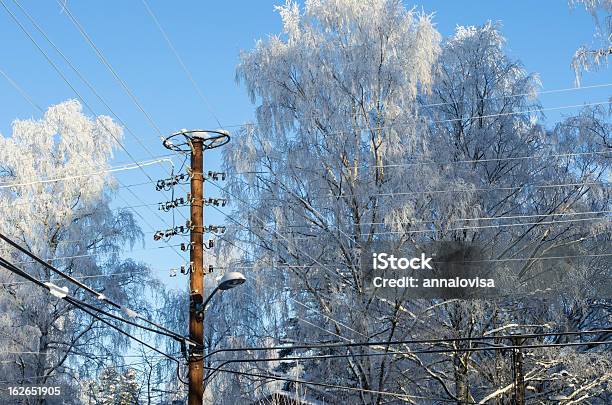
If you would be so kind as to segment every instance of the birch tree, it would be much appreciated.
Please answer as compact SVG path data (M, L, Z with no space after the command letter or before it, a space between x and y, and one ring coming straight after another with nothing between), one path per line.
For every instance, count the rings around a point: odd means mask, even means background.
M257 121L244 127L224 156L230 182L228 196L236 206L229 234L244 245L243 262L252 265L257 282L279 292L278 312L284 316L285 329L270 336L276 341L351 341L470 337L498 333L563 331L602 325L610 311L589 286L607 262L585 259L574 265L581 271L571 292L552 301L528 295L519 285L546 267L537 257L570 249L578 255L598 251L609 244L609 219L610 195L605 183L610 174L609 160L600 152L609 140L609 118L604 111L585 110L553 127L547 127L537 97L540 79L504 54L505 41L497 26L458 27L455 34L441 43L429 16L405 9L399 1L307 1L303 9L291 1L278 8L285 32L258 42L252 50L242 54L237 77L245 85L256 107ZM605 400L607 354L594 348L576 349L561 357L558 350L526 350L512 362L508 353L491 352L367 357L368 352L423 349L423 345L390 349L380 348L336 350L348 358L274 365L251 364L243 368L295 373L305 379L361 388L361 393L285 384L282 389L304 388L310 396L333 403L433 403L437 401L509 403L515 394L543 403L556 394ZM357 261L359 253L380 240L408 246L422 246L433 241L452 241L481 244L491 260L507 261L517 290L491 300L425 300L391 301L365 291ZM585 355L597 360L578 377L575 373ZM582 212L600 213L595 218L567 221ZM519 384L513 384L512 369L519 365L522 371ZM567 369L581 382L568 384ZM465 348L463 344L449 342L444 349ZM307 354L330 354L313 349Z
M79 102L71 100L50 107L40 119L17 120L12 123L12 135L0 138L0 178L3 186L0 190L0 229L23 246L74 277L84 277L86 282L112 299L146 313L143 294L132 294L133 289L151 283L146 266L120 256L121 251L141 240L142 234L131 213L122 209L114 210L110 207L113 194L113 181L105 171L122 135L122 129L107 116L89 117L82 113ZM109 328L12 273L2 269L0 296L2 315L0 322L0 354L3 360L0 368L3 379L14 385L51 384L65 384L65 394L71 385L77 385L80 377L89 375L109 359L121 362L121 348L129 345L125 337L112 332ZM27 257L1 245L0 252L39 280L52 281L59 285L68 285L44 267L34 263ZM69 284L71 293L83 299L89 298Z
M583 71L597 70L606 64L612 52L612 1L608 0L569 0L570 7L574 7L583 6L591 15L595 24L595 31L594 36L595 44L591 45L582 45L575 53L572 60L572 67L575 71L577 84L579 85Z

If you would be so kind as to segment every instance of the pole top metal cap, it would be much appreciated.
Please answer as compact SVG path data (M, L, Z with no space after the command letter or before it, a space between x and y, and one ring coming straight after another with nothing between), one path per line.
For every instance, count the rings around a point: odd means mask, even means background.
M202 143L205 150L219 147L227 144L230 140L230 132L222 129L210 130L199 129L189 130L183 129L163 139L163 146L170 150L181 153L187 153L191 152L191 144L193 140L197 140Z

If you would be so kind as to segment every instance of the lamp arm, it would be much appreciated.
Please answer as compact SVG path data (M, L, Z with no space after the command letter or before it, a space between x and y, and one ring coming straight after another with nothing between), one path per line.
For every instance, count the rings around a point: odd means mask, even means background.
M205 312L206 308L206 307L212 298L219 290L219 286L217 286L206 299L203 304L202 307L202 312Z

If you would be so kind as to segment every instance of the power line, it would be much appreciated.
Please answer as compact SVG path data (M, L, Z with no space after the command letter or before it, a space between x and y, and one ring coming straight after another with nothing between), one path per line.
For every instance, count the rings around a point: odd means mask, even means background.
M328 355L314 356L294 357L290 360L299 361L304 360L309 358L318 359L344 357L381 356L394 355L400 354L413 355L419 353L461 352L487 351L496 350L507 350L554 347L584 346L585 345L594 346L606 344L611 344L612 340L606 341L584 342L574 342L562 344L521 345L505 346L499 347L454 349L438 350L432 350L414 351L402 353L384 353L366 354L344 355ZM307 385L324 386L330 388L336 388L348 390L356 390L375 393L383 395L402 395L400 396L422 399L433 399L425 397L415 396L404 394L398 394L382 391L363 390L358 388L344 386L294 379L289 379L281 376L254 374L255 373L240 372L221 368L223 365L234 362L278 361L289 360L289 356L284 358L271 358L228 361L215 368L207 367L205 368L213 371L206 377L208 379L213 376L215 372L225 372L240 375L250 376L276 380L300 383ZM457 402L454 400L448 400L441 398L435 398L438 400L450 402Z
M532 155L512 157L491 158L483 159L444 161L440 162L428 159L412 162L393 164L373 165L363 166L366 168L381 168L402 167L418 165L433 164L445 165L477 163L500 162L519 160L541 159L575 157L604 155L611 154L612 151L608 150L601 150L599 151L585 152L553 153L549 153L538 155ZM266 171L236 171L231 174L269 174L272 172ZM176 156L173 154L160 154L162 155L151 156L152 159ZM285 160L271 156L266 156L266 158L287 162ZM295 167L298 169L305 169L300 167Z
M200 99L204 104L221 129L223 127L214 112L211 105L194 78L190 70L189 70L173 44L166 32L162 26L146 0L141 0L148 13L165 40L165 41L170 49L198 95Z
M367 336L342 322L339 321L315 308L309 306L301 302L290 296L286 297L292 301L306 309L318 313L324 317L338 325L342 326L342 327L360 335L367 338ZM353 341L351 340L313 324L308 321L301 319L301 321L310 324L310 325L323 330L329 334L332 334L346 340Z
M9 9L3 0L0 0L0 3L14 21L34 45L63 80L77 96L90 112L95 116L97 115L87 102L67 78L55 63L26 29L17 18L13 12ZM136 160L115 135L106 125L102 120L100 123L108 133L125 152L135 164L138 164ZM152 182L153 180L142 167L141 170Z
M119 116L115 112L101 95L97 92L95 88L55 44L29 13L21 6L17 0L13 0L13 1L41 34L45 39L55 50L76 74L80 79L104 105L107 109L117 120L135 139L138 143L149 155L153 157L153 153L151 151ZM151 119L150 117L138 102L128 88L127 90L129 94L136 102L139 107L147 116L147 118ZM80 31L84 31L80 25L72 15L65 5L64 6L66 11L77 25ZM94 48L106 63L108 63L102 55L94 44ZM108 64L114 74L121 81L120 79L110 64ZM152 181L153 181L144 170L144 174ZM90 39L89 38L85 32L86 39ZM155 126L160 133L159 129ZM123 83L127 87L128 86Z
M110 299L100 292L97 291L87 285L58 269L4 235L0 232L0 238L14 248L25 254L46 268L63 278L69 281L88 292L99 300L111 306L124 312L129 316L145 322L159 329L158 333L162 333L183 343L186 339L180 335L146 318L129 308L121 305ZM144 326L126 320L111 314L107 315L138 327L145 328ZM80 304L87 306L91 309L99 310L83 302ZM147 330L155 332L154 329L147 328ZM35 279L32 277L30 281ZM43 287L46 284L42 283Z
M480 229L497 228L532 225L545 225L565 223L576 222L600 220L610 220L609 218L603 217L593 217L589 218L583 218L563 220L549 221L529 222L505 224L486 225L440 229L426 229L414 230L394 231L382 232L364 233L358 234L361 236L378 235L395 234L414 234L421 233L458 231ZM208 178L207 181L222 191L244 203L252 209L253 207L242 199ZM564 186L601 185L600 183L571 183L573 184L539 185L538 187L546 188ZM235 223L256 235L259 235L249 227L242 224L232 218L227 214L215 207L213 207ZM290 239L294 240L309 240L313 237L299 237ZM264 226L264 221L255 216ZM450 190L438 190L441 192L447 192ZM412 193L396 193L399 194L414 194ZM606 183L605 187L609 186ZM274 233L278 233L276 230Z
M119 167L111 168L94 172L84 174L62 177L63 178L43 179L27 182L17 183L0 183L0 189L7 188L49 183L58 182L80 178L95 176L106 173L110 173L126 171L136 169L138 168L155 164L165 161L170 161L170 159L156 159L158 160L153 160L137 162L133 165L127 165Z
M94 257L109 254L108 252L99 252L95 253L91 253L76 255L65 256L61 256L46 258L43 260L49 261L66 260L80 258L90 257ZM129 252L138 252L154 250L171 248L172 249L176 247L180 247L180 245L170 245L166 246L158 246L147 248L132 250ZM30 264L36 261L21 261L16 264Z
M502 224L471 226L450 228L428 229L394 231L387 231L364 233L359 233L358 236L371 236L390 235L397 234L401 235L406 234L419 234L426 233L447 232L471 230L486 229L527 226L553 225L567 223L571 223L589 221L602 221L600 222L612 221L612 218L604 217L592 217L586 218L550 221L529 222ZM313 236L297 237L291 237L291 241L308 240L320 237L319 235L311 235ZM257 236L261 236L247 228L244 228Z
M362 233L360 236L397 234L412 234L436 232L446 232L470 230L483 229L499 228L536 225L555 225L563 223L571 223L587 221L612 221L612 218L598 217L594 217L590 218L585 218L562 220L519 223L503 224L488 225L465 227L459 227L443 229L426 229L416 230L392 231L369 233Z
M151 230L155 232L155 229L145 217L139 212L133 209L132 208L132 212L138 216ZM142 199L129 187L128 190L141 204L146 205ZM158 211L154 211L149 207L148 207L150 211L154 213L156 217L158 217L164 223L170 226L157 212ZM184 259L182 255L173 246L171 249L183 262ZM123 200L125 204L129 204L127 200L123 196L119 195L119 197ZM162 238L162 242L169 246L169 242Z
M261 236L254 231L248 226L241 223L215 206L213 204L211 207L219 212L231 221L242 227L260 238ZM326 266L322 264L316 259L307 253L305 253L311 260L321 266L321 268L327 270L332 276L337 277L344 278L343 276L331 270ZM294 244L284 236L273 229L272 232L265 228L265 222L258 217L254 215L254 218L261 222L263 229L267 231L271 234L274 233L283 239L288 243ZM229 192L225 189L209 179L204 179L207 181L224 191L228 194L240 200L244 203L248 205L252 208L250 205L243 200Z
M224 215L233 222L254 234L259 236L253 229L241 223L219 209L213 206L216 210ZM243 200L237 197L230 192L226 189L217 184L213 181L209 179L205 180L214 185L221 190L224 191L231 196L240 200L244 203L251 206ZM326 267L316 260L311 257L313 256L307 255L317 263L324 269L326 269ZM264 230L268 230L265 227L265 222L256 216L253 217L259 220L264 226ZM272 230L288 242L290 241L277 232L278 231ZM533 224L537 225L547 224L542 222ZM559 223L565 221L553 221ZM478 227L472 227L472 229L476 229ZM296 240L298 238L292 238L292 240ZM332 274L338 274L333 272L332 272ZM594 219L599 219L598 217ZM524 225L523 223L519 225ZM271 233L270 231L267 232Z
M546 260L558 260L574 258L589 258L608 257L612 256L612 253L603 253L601 254L588 254L578 255L556 256L543 256L531 257L513 258L491 259L487 259L472 261L464 261L460 263L489 262L527 261ZM307 269L317 267L313 264L297 265L275 263L262 263L258 265L243 266L245 265L232 265L224 267L214 266L218 269L225 269L229 270L233 269L242 270L248 270L261 269L266 267L275 268L286 268ZM346 266L346 263L328 263L329 266L335 265L336 266ZM307 307L312 310L315 308ZM432 261L433 264L438 262Z
M438 165L442 166L446 165L500 162L523 160L557 158L579 157L586 156L596 156L600 155L605 156L612 154L612 151L608 149L598 151L588 152L558 153L544 153L536 155L479 159L458 160L450 161L444 161L440 162L430 159L423 159L415 161L403 163L395 163L358 166L362 170L366 169L407 167L425 165ZM242 171L244 172L236 171L231 174L275 174L268 169L267 171ZM267 159L279 161L286 163L286 159L266 155L265 158ZM239 179L244 184L249 187L253 187L249 183ZM295 166L295 169L302 170L309 170L302 167ZM327 192L332 190L320 188L319 191ZM339 196L333 195L327 197L338 198ZM361 178L363 176L357 176L356 180Z
M136 272L119 273L107 274L95 274L84 276L78 276L74 278L81 281L95 278L116 277L129 276L139 274L148 274L150 271L140 271ZM8 286L24 284L30 283L26 281L20 282L8 282L0 283L0 286ZM48 280L52 282L61 280L58 278L52 278ZM23 262L17 262L14 264L23 264ZM44 280L38 280L42 282ZM153 268L149 270L154 270ZM161 269L158 270L161 271Z
M162 355L167 358L178 363L179 361L175 358L164 352L150 345L138 338L132 335L94 313L90 311L82 305L84 302L79 302L72 298L68 298L68 302L85 312L94 318L100 321L114 329L123 334L129 338Z
M543 108L525 110L521 111L515 111L503 113L489 114L484 115L428 121L427 123L432 124L449 123L461 121L479 120L481 119L535 113L540 113L546 111L554 111L575 108L580 108L612 104L612 101L599 101L580 104ZM413 121L409 123L396 123L388 125L381 125L372 127L354 126L353 130L327 131L320 129L326 136L334 135L351 134L358 130L367 131L376 131L380 130L407 127L405 126L413 125ZM251 123L242 123L244 124L227 125L226 128L248 126L255 126ZM286 122L290 124L297 120L291 120Z
M99 49L67 6L58 1L58 4L63 7L63 11L64 11L80 34L94 51L99 58L112 74L114 78L121 86L141 112L143 113L151 125L159 134L161 137L163 134L152 118L147 112L127 85L121 78L110 63Z
M347 358L373 357L402 356L407 356L419 354L466 353L488 351L502 351L518 349L530 349L581 346L596 346L608 344L612 344L612 340L605 340L603 341L578 342L539 344L525 345L500 345L485 347L453 348L451 349L433 349L402 351L396 351L377 353L359 353L341 354L319 355L272 357L245 359L233 359L224 361L211 372L205 379L205 381L211 378L222 367L228 364L237 363L266 362L296 361L311 360L321 360ZM474 342L478 344L483 342Z
M99 94L95 88L80 72L71 62L53 41L49 37L36 21L21 5L17 0L13 0L14 3L34 26L36 29L62 58L75 73L79 78L105 106L111 113L128 131L132 135L142 148L152 156L153 154L148 148L115 113L103 97Z
M64 290L54 285L47 283L42 283L4 259L0 256L0 264L8 270L13 272L23 277L39 286L48 289L54 295L64 300L101 322L116 330L122 334L169 359L175 362L179 365L179 360L160 350L150 345L113 324L95 313L90 311L90 309L102 314L134 326L160 334L165 334L161 331L157 331L121 318L86 303L82 301L69 296ZM180 341L184 342L188 340L181 337ZM175 338L169 334L165 335ZM180 375L177 377L180 379Z
M581 87L563 88L555 89L544 91L535 91L531 93L524 93L507 95L503 95L483 98L482 100L486 100L526 96L530 96L533 94L549 94L585 90L599 88L603 88L612 86L612 83L603 83L594 85ZM419 108L425 108L436 107L446 105L454 105L462 102L467 103L467 100L460 100L460 101L436 103L416 105ZM253 124L248 122L226 125L225 128L233 128L251 125ZM297 120L294 119L287 120L279 120L278 123L290 124ZM322 117L318 115L308 117L308 120L314 120ZM536 112L546 110L544 109L535 109ZM358 117L358 114L355 114L351 117ZM474 117L477 118L485 118L483 117Z
M0 3L14 21L36 47L42 54L46 60L83 103L91 113L95 116L95 112L66 77L58 67L19 21L15 15L6 5L3 0L0 0ZM109 129L102 121L102 125L111 136L126 153L133 162L137 164L137 162L131 154L113 133ZM79 76L82 77L82 76L64 55L60 51L60 54ZM141 166L140 169L151 182L155 182L153 180ZM140 198L128 188L131 194L132 194L142 202ZM152 210L151 211L159 218L164 221L157 213ZM182 258L182 256L174 248L174 252ZM115 117L119 119L114 112L110 110L115 116ZM123 185L118 179L119 184ZM48 41L50 41L46 35L45 35ZM51 45L55 46L51 41ZM141 216L138 212L137 215Z
M124 318L105 311L101 309L73 297L68 294L68 289L59 287L49 282L43 282L38 280L13 264L0 256L0 266L20 276L42 288L49 290L50 294L66 301L76 306L77 304L95 311L104 315L136 327L152 332L177 339L175 335L160 330L156 330L148 327L128 320ZM135 314L135 312L126 307L118 306L122 309L127 309L127 313L131 312Z
M348 342L316 343L292 345L280 345L263 347L257 346L234 348L217 349L207 354L206 358L222 353L250 351L291 350L304 349L327 349L357 347L387 347L393 345L435 344L440 344L456 342L476 342L484 340L532 339L548 337L569 336L600 334L612 334L612 329L608 328L562 332L551 332L524 334L488 335L469 337L426 339L388 340L365 342ZM446 349L453 352L456 349ZM587 342L582 344L589 344Z
M366 195L363 197L373 197L377 196L384 197L393 197L403 195L425 194L454 193L466 192L491 191L497 190L506 191L517 191L525 188L544 189L554 188L573 187L590 186L609 187L610 183L594 182L578 182L576 183L548 184L526 184L521 186L507 187L474 188L453 189L443 190L423 190L408 192L399 192L379 193L370 195ZM342 194L338 195L327 196L330 198L346 198L361 197L357 195L348 194Z
M243 224L233 218L215 206L211 206L231 221L257 235L250 227ZM343 276L328 269L322 264L310 255L306 253L307 256L316 263L325 268L334 276L344 279ZM214 185L218 188L226 192L231 195L227 190L217 184L213 181L208 178L204 178L204 181L208 181ZM274 233L275 233L289 243L289 240L279 233L273 229ZM231 244L244 251L248 254L244 249L233 243ZM264 222L256 216L255 217L264 225ZM265 226L263 230L266 230Z
M153 155L139 140L131 130L117 115L78 70L49 38L33 19L19 4L16 0L13 0L24 13L33 23L46 39L62 57L66 62L104 104L118 121L119 120L126 128L137 140L145 149L149 154ZM13 19L30 40L43 55L48 62L89 110L92 114L96 115L94 111L61 71L34 39L11 11L7 7L3 0L0 0L0 2ZM125 147L112 133L102 121L103 126L125 152L132 161L137 162ZM142 167L140 169L153 184L155 182ZM157 213L151 210L158 218L165 222ZM65 7L65 11L71 15L69 10ZM128 189L131 193L141 201L132 191ZM176 254L183 258L175 249ZM119 184L123 184L118 180Z
M68 7L64 4L64 10L74 26L75 26L81 35L95 52L98 58L107 68L115 79L137 107L144 115L151 126L159 135L160 139L164 139L162 132L148 112L144 108L137 98L123 79L119 75L102 52L87 33L83 27L72 13ZM182 216L184 220L189 220L181 211L177 212ZM180 185L184 192L188 192ZM168 198L165 193L162 192L165 197ZM174 174L169 171L170 176ZM57 3L61 5L60 1ZM152 182L154 181L149 178Z
M556 158L588 156L605 155L612 153L610 150L602 150L600 151L587 152L565 153L534 155L512 157L494 158L480 159L462 160L439 162L431 160L426 160L422 161L396 164L389 164L369 166L370 168L375 168L406 167L421 164L438 164L442 165L463 164L497 162L513 161L518 160L541 159L545 159L553 157Z
M125 202L129 205L121 206L116 208L112 208L111 211L118 211L139 208L144 208L156 206L159 206L159 203L143 203L135 205ZM112 190L119 190L128 189L145 185L153 184L148 181L144 182L132 184L122 185L115 188ZM31 201L24 201L20 202L16 202L4 205L0 205L0 208L11 208L17 206L27 205L31 205Z
M358 195L360 194L343 194L321 195L305 197L311 199L315 198L322 199L356 198L383 197L393 197L410 195L431 194L458 193L468 193L486 191L516 191L527 188L540 189L551 189L569 187L594 186L604 187L610 187L611 183L597 182L577 182L569 183L547 184L524 184L520 186L507 187L507 186L500 187L462 188L456 189L420 190L401 192L389 192ZM322 188L314 191L322 191L326 192L331 190ZM248 183L244 182L243 183L248 185ZM611 151L607 153L612 153Z
M0 69L0 73L8 82L11 86L15 88L28 103L36 110L42 110L42 108L33 101L26 91L21 88L14 80L9 77L7 73Z
M151 116L144 108L137 98L123 79L119 75L102 52L97 46L67 6L64 3L63 8L72 23L89 45L95 52L98 58L107 68L115 79L137 107L144 115L151 126L159 135L160 139L165 139L160 129ZM189 219L179 210L179 214L187 221ZM180 185L184 192L188 192ZM56 1L62 6L61 1ZM164 192L164 196L168 197ZM150 178L149 178L152 182L154 181ZM171 171L169 174L172 175Z
M23 354L40 355L51 355L54 353L49 352L25 351L6 351L4 352L0 352L0 355L19 355ZM160 357L164 357L159 355L152 355L149 353L145 354L135 355L122 355L121 358L132 358L153 357L155 358ZM114 358L114 356L110 355L96 355L94 360L101 360L105 359ZM85 356L85 354L78 352L74 352L73 355L78 356ZM179 354L178 352L175 354Z
M541 217L571 216L586 215L607 214L612 213L610 210L603 210L601 211L573 212L567 212L544 214L531 214L519 215L483 217L448 219L449 222L472 221L487 221L511 219L536 218ZM433 219L431 220L398 221L382 222L360 222L358 226L375 225L398 225L405 224L424 223L437 222ZM313 225L287 225L288 228L301 227L312 227L316 229Z
M424 397L407 394L391 392L387 391L370 389L319 382L305 380L294 378L290 378L272 374L263 374L223 369L219 369L218 371L235 375L239 375L253 377L261 379L266 379L278 381L283 381L307 385L318 386L327 388L331 388L348 391L360 392L394 397L404 399L432 399L429 397ZM432 398L440 401L451 402L457 402L454 400L448 400L441 398ZM209 370L215 370L213 367L204 366L204 369Z

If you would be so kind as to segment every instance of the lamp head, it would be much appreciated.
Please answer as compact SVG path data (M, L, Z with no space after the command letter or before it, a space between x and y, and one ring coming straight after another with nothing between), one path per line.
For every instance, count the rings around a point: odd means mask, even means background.
M246 280L245 276L239 272L234 272L230 271L225 273L219 282L218 288L221 290L227 290L238 286L244 283Z

